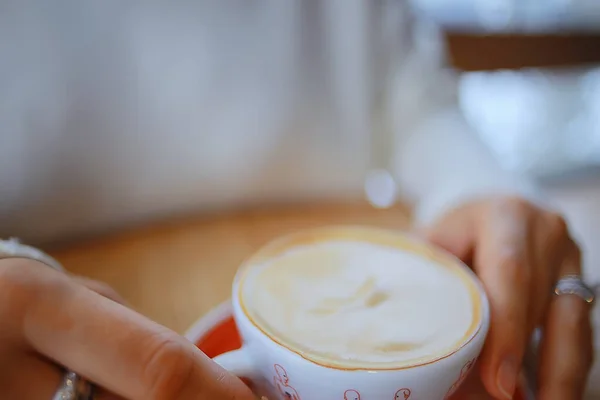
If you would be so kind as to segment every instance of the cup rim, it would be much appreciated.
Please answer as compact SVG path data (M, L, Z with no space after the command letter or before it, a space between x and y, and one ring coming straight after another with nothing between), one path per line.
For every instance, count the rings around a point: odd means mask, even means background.
M329 225L329 226L305 229L280 236L266 243L243 262L237 272L234 280L233 291L234 314L240 314L249 325L265 339L313 364L330 369L345 371L365 371L378 372L408 370L433 364L453 356L467 346L482 334L486 334L489 327L490 312L488 299L484 287L474 272L459 259L450 253L418 237L402 231L395 231L391 229L354 225ZM362 367L342 366L331 363L321 362L307 355L268 332L250 316L248 311L242 300L242 282L248 270L262 260L264 261L286 249L295 246L290 244L290 240L304 235L330 233L332 238L339 232L353 233L360 232L367 234L381 234L393 237L408 244L406 250L431 260L445 264L451 263L464 273L480 304L473 306L478 309L478 314L458 345L432 358L423 357L422 362L418 359L408 365L373 367ZM412 246L419 248L420 252L415 250ZM275 250L271 254L269 250Z

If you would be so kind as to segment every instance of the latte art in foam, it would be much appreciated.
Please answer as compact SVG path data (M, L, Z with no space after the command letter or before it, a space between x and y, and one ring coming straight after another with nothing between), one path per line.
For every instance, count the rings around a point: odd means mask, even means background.
M318 363L337 367L374 369L395 368L418 364L439 358L458 348L465 341L476 317L472 289L464 277L456 270L407 251L366 241L330 240L292 247L250 268L242 281L241 296L247 315L259 328L285 346Z

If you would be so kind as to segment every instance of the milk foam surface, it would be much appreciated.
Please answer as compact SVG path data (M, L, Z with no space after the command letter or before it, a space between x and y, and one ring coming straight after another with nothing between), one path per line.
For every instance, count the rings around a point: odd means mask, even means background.
M467 284L453 270L414 254L397 249L365 242L328 241L308 246L295 247L261 265L253 266L243 281L242 300L248 314L260 327L279 341L307 358L341 367L384 368L408 365L412 362L424 362L438 357L456 348L461 344L473 321L473 301Z

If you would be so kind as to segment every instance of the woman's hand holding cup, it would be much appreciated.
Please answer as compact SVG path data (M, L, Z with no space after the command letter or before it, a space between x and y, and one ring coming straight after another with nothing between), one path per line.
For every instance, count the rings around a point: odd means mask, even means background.
M101 284L88 280L74 279L39 262L27 259L11 258L0 260L0 398L8 400L26 400L53 399L66 368L99 385L95 400L123 399L136 400L168 399L179 400L253 400L253 395L244 384L217 365L184 338L118 303L120 299L112 290Z
M581 257L579 249L570 235L563 218L523 200L514 198L501 198L466 204L448 213L426 231L425 235L433 242L454 254L472 266L485 287L490 302L492 321L486 345L481 356L481 377L489 393L499 399L510 399L515 390L522 361L534 329L540 327L544 330L540 359L539 398L543 400L581 399L592 362L593 352L589 304L577 296L552 296L553 289L558 280L566 276L581 274Z

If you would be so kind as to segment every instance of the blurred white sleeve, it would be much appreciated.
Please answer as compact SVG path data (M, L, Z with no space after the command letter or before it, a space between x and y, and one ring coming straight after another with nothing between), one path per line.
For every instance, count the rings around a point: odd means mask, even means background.
M469 126L459 109L457 99L457 73L441 67L444 63L443 42L430 26L424 25L417 30L415 47L394 77L390 90L389 112L394 141L392 170L400 186L401 196L415 204L415 224L427 224L451 209L466 201L496 195L518 195L542 204L542 195L533 182L520 175L504 170Z
M469 200L497 195L514 195L523 197L542 204L541 192L532 182L525 178L503 170L467 124L457 108L450 108L440 111L423 121L408 134L400 134L394 162L396 175L405 197L415 202L415 223L420 224L430 223L449 210Z

